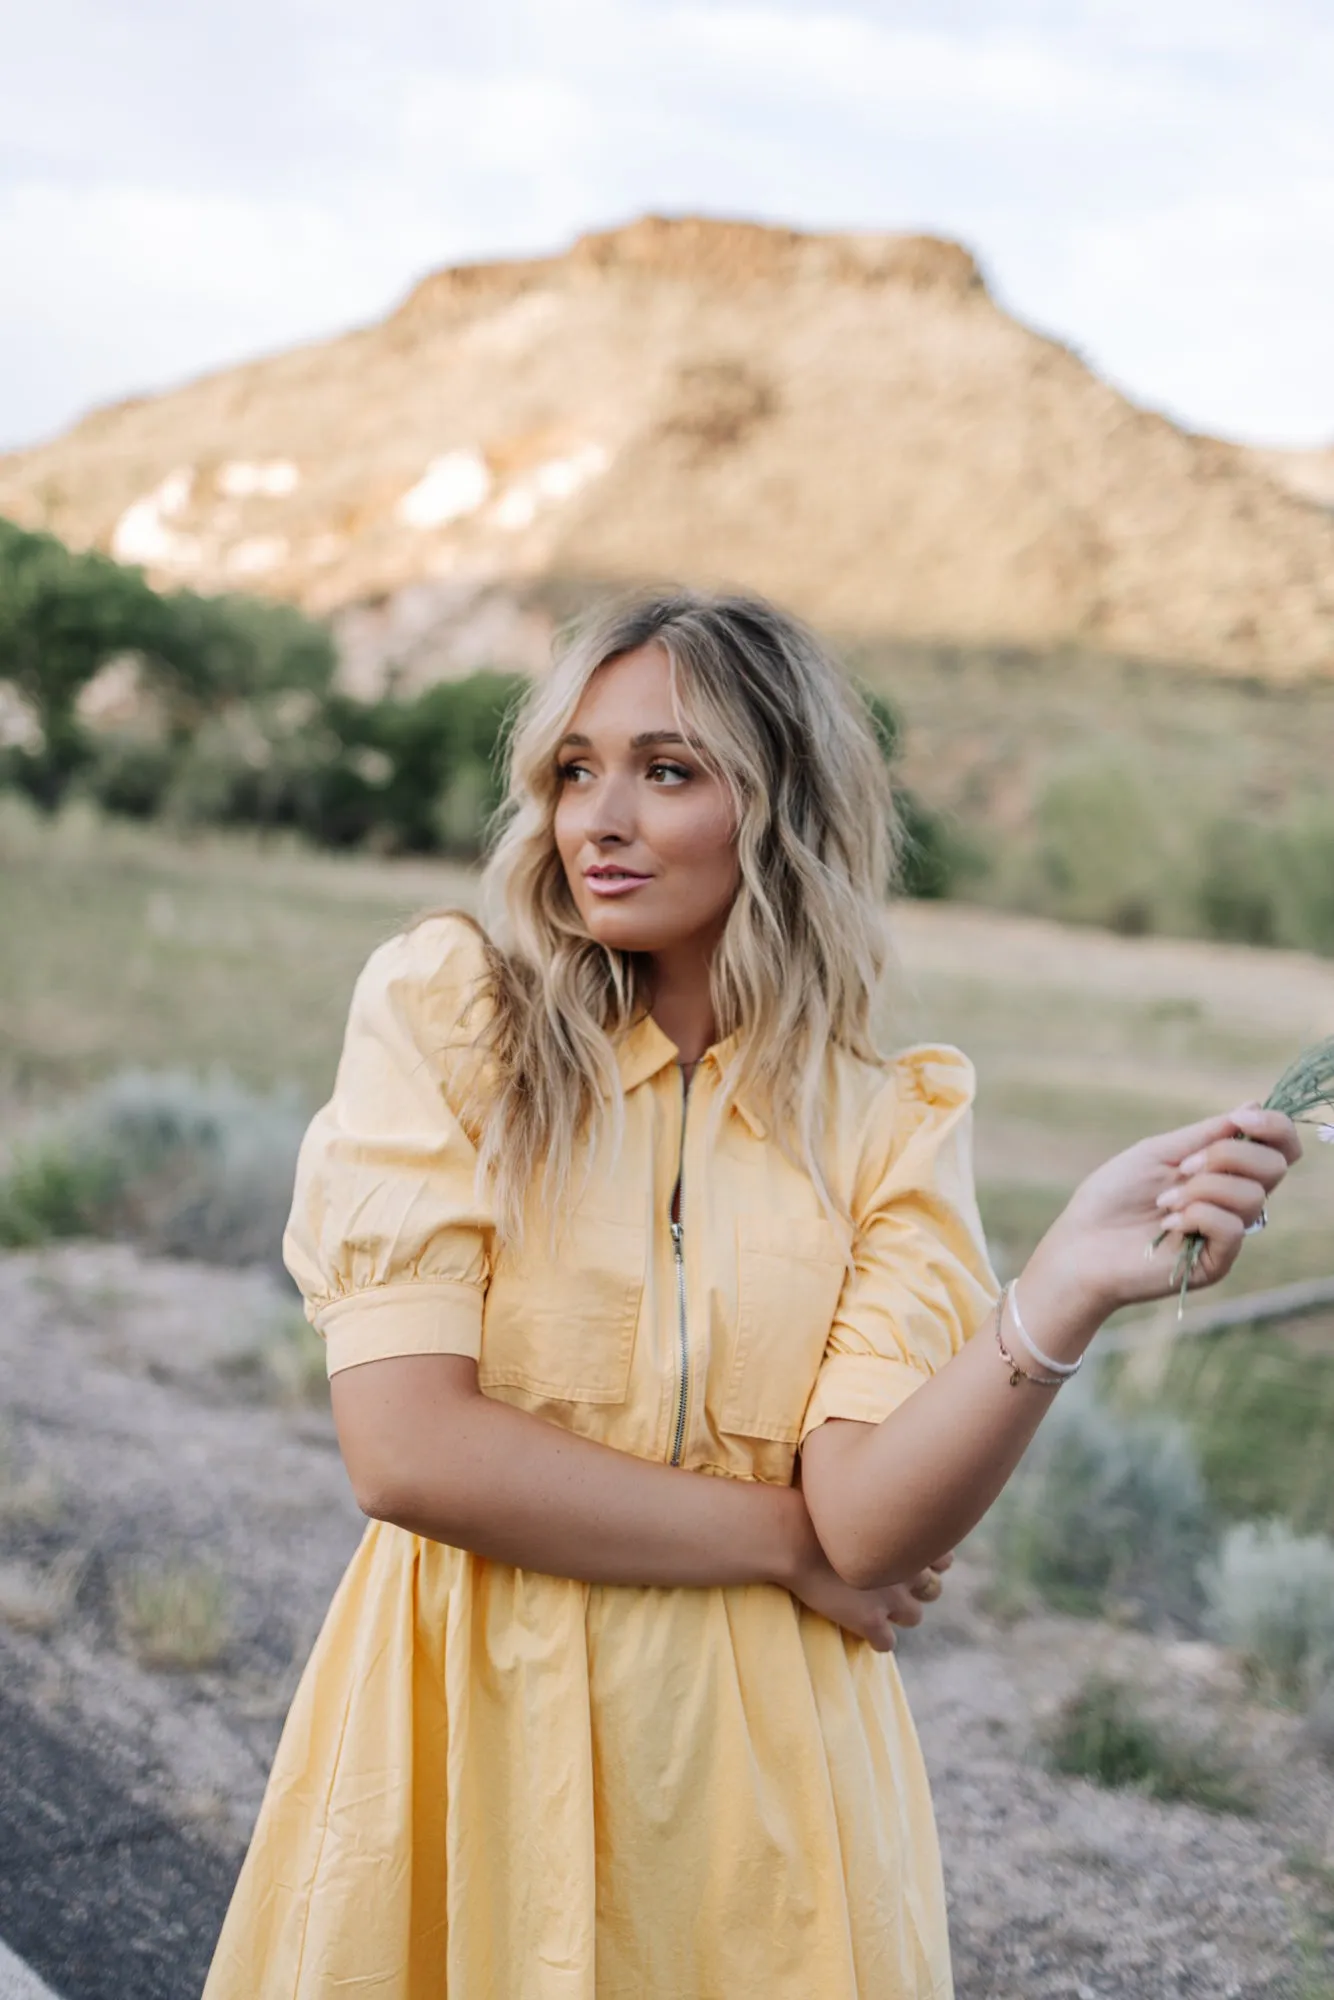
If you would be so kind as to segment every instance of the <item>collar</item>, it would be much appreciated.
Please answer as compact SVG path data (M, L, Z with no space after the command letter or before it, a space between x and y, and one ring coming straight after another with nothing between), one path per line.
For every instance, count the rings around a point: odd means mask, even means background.
M614 1043L623 1091L628 1093L679 1060L679 1050L659 1027L650 1014L644 1014ZM734 1033L706 1049L700 1060L700 1067L711 1066L717 1078L721 1079L740 1039ZM739 1097L732 1106L756 1138L763 1139L768 1129L751 1103Z

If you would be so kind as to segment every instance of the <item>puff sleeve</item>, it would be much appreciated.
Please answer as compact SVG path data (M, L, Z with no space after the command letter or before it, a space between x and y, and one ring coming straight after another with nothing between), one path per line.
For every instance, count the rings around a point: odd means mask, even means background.
M478 987L483 963L480 941L462 919L435 917L394 938L374 952L357 981L331 1101L315 1116L300 1149L292 1210L284 1238L284 1259L306 1302L306 1315L325 1339L329 1374L372 1360L410 1354L447 1353L478 1357L491 1239L491 1221L475 1190L476 1150L449 1098L455 1050L472 1039L473 1028L459 1029Z
M872 1110L854 1188L852 1260L802 1424L801 1441L830 1417L880 1423L963 1346L982 1325L999 1292L998 1282L990 1267L973 1184L971 1145L975 1074L968 1058L955 1048L936 1046L905 1050L892 1065L890 1080Z

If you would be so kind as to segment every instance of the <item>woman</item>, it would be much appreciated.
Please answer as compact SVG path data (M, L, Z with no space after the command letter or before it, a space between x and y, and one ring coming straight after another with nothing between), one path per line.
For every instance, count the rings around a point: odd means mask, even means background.
M504 915L494 944L461 917L430 918L375 952L358 984L333 1097L306 1137L287 1242L288 1262L326 1339L339 1444L370 1529L344 1578L294 1704L207 1989L207 2000L439 2000L923 2000L951 1992L943 1892L924 1770L892 1657L892 1628L938 1589L942 1555L978 1523L1109 1311L1166 1293L1184 1231L1207 1239L1197 1282L1219 1279L1300 1148L1289 1120L1251 1106L1138 1144L1091 1175L1001 1299L985 1255L968 1158L973 1070L956 1049L927 1045L882 1062L869 1041L891 823L881 759L858 704L807 631L763 602L681 595L644 599L606 614L535 689L512 740L510 817L489 869Z

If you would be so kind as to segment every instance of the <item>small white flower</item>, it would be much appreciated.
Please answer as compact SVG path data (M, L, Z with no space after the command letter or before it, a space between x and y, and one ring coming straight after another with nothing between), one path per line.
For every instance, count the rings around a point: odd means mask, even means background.
M1319 1141L1328 1144L1334 1144L1334 1123L1327 1123L1317 1127L1317 1137Z

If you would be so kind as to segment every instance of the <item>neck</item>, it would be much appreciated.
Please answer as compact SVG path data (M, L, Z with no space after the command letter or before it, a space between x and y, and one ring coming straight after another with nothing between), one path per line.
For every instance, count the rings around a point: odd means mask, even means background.
M684 947L678 952L654 954L652 1019L676 1046L683 1063L695 1063L717 1038L710 989L708 955L702 949Z

